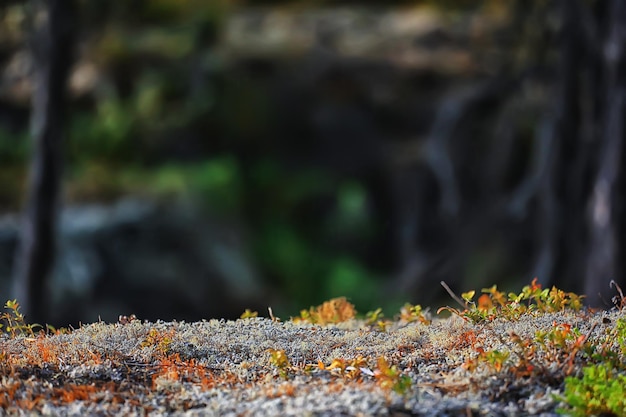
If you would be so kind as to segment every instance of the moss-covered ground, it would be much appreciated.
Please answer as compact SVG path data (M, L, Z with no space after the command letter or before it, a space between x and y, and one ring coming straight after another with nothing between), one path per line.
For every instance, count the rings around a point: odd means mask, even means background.
M443 307L436 316L418 306L406 304L396 316L386 319L379 309L360 317L351 303L342 297L302 311L299 317L282 320L272 315L265 319L248 310L237 321L207 320L192 323L176 322L148 322L132 317L121 317L117 323L94 323L72 330L45 328L26 324L17 303L9 301L3 314L4 332L0 339L0 405L3 414L96 415L457 415L626 415L625 387L626 323L621 292L615 299L616 307L609 311L592 311L583 307L579 296L556 289L542 289L535 281L518 293L504 294L495 287L484 289L480 296L470 291L458 297L459 307Z

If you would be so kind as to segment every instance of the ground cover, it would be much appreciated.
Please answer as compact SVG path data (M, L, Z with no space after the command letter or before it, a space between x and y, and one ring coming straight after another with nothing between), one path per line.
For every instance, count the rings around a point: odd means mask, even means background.
M117 323L92 323L76 329L55 329L26 323L15 300L7 302L0 345L0 406L5 414L89 415L94 414L157 415L518 415L626 415L625 385L626 317L620 288L611 311L592 311L583 307L581 297L555 288L543 289L535 280L519 293L504 294L495 287L483 289L480 297L473 291L457 296L458 307L443 306L436 314L407 303L396 316L386 319L379 309L359 317L353 304L341 297L302 311L299 316L282 321L270 311L267 319L248 309L238 321L208 320L196 322L149 322L123 315Z

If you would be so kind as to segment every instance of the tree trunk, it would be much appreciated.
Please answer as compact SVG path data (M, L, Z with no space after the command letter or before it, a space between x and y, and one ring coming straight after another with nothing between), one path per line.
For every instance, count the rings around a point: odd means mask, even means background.
M32 100L32 117L31 121L33 149L26 204L24 212L15 269L14 294L22 306L22 311L30 322L45 322L47 312L46 303L46 278L52 268L55 252L55 226L59 201L62 159L61 155L66 88L66 83L73 55L72 51L76 5L75 0L33 0L33 29L32 48L34 59L34 94Z
M602 132L602 148L598 161L598 170L589 204L589 217L590 243L585 282L585 291L591 305L605 305L614 293L609 287L610 280L615 279L622 286L624 282L623 278L624 268L622 257L626 243L620 229L623 225L620 219L624 206L624 172L623 168L624 150L624 128L626 89L626 3L622 0L614 0L609 3L607 16L608 29L603 48L602 62L604 85Z

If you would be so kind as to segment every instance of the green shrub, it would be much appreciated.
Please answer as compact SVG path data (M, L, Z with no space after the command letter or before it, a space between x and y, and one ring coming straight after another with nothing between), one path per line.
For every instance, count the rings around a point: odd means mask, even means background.
M564 397L559 398L568 404L567 408L558 409L560 413L576 416L605 415L626 416L626 376L617 373L610 365L604 364L592 365L583 368L583 378L567 377L565 381L565 388Z

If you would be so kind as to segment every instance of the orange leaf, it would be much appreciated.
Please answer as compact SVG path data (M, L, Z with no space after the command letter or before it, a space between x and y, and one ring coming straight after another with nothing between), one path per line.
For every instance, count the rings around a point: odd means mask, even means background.
M537 290L541 290L542 286L537 282L538 280L538 278L536 277L532 280L531 285L531 289L533 292Z
M478 309L482 311L487 311L493 308L493 303L490 296L487 294L482 294L478 299Z

